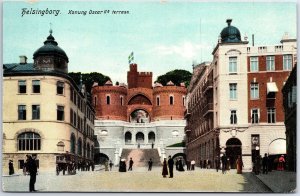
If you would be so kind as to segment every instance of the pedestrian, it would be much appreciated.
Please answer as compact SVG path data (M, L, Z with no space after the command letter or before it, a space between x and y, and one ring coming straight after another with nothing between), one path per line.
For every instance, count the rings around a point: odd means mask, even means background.
M34 192L36 191L35 188L36 179L37 171L36 156L29 156L28 167L29 172L30 176L29 189L30 192Z
M150 160L148 162L148 171L151 171L152 169L152 165L153 163L151 157Z
M261 162L260 157L262 156L257 156L255 162L255 174L258 175L260 174L261 166Z
M162 174L164 178L168 175L168 170L167 165L166 158L164 158L163 165Z
M170 155L168 160L169 174L170 174L169 178L173 178L173 170L174 162L172 158L171 157Z
M108 166L108 160L106 160L105 163L105 171L109 171Z
M226 173L226 169L227 159L226 155L224 154L221 159L222 163L222 174L225 174Z
M178 171L185 171L183 167L183 163L181 157L179 160L178 167Z
M195 160L192 160L191 163L191 170L195 170Z
M230 165L231 167L230 163L230 159L231 158L227 157L226 166L226 170L230 170Z
M13 161L11 160L9 160L9 175L13 175L14 173Z
M218 156L216 156L215 163L215 164L216 169L217 173L220 167L220 161Z
M268 169L269 159L267 155L267 154L266 152L262 160L263 172L263 174L268 174Z
M285 162L284 155L281 155L279 159L278 158L278 163L277 170L282 171L284 170L284 164Z
M187 160L186 165L187 165L187 169L188 171L191 170L191 161Z
M125 159L121 159L119 163L119 172L126 172L126 163Z
M133 162L132 158L130 158L128 171L132 171L132 167L134 162Z
M151 145L152 149L154 148L154 144L153 141Z
M140 147L140 143L138 143L138 150Z
M202 170L203 167L202 160L200 160L200 167Z
M109 168L110 166L110 171L112 171L112 168L113 164L111 160L110 159Z
M95 167L95 165L93 161L92 163L92 171L94 171ZM76 168L76 166L74 167ZM75 170L76 170L77 169L75 169Z
M273 162L273 169L276 170L277 170L279 159L280 158L276 157L275 158Z
M179 165L179 159L177 158L175 163L176 167L177 172L178 171Z
M242 168L244 167L242 159L240 155L238 155L238 157L236 161L237 173L238 174L242 174Z

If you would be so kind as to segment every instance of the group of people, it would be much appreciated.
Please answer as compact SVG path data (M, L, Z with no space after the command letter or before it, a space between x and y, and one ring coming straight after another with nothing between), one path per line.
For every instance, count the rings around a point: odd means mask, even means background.
M119 163L119 172L126 172L126 160L125 159L121 159ZM132 171L133 166L134 162L133 162L132 158L130 158L129 163L128 171Z
M261 172L261 168L262 170L262 174L269 174L267 173L273 170L283 171L285 167L285 160L284 155L278 156L280 157L275 157L273 161L269 157L266 152L264 156L262 159L261 155L255 157L253 164L253 172L257 175L259 175Z

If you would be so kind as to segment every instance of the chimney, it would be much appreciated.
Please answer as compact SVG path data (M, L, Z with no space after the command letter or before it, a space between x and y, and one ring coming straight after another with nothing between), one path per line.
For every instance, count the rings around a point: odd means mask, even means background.
M23 55L18 57L20 58L20 64L27 64L27 57Z
M252 34L252 46L254 46L254 34Z

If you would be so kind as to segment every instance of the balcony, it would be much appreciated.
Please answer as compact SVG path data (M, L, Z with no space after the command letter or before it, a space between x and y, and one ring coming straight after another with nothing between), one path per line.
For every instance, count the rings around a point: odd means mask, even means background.
M202 89L202 91L204 94L213 88L213 81L212 80L208 80L204 85Z
M212 113L214 109L213 108L213 103L209 103L203 108L202 112L203 110L203 117L204 117L210 113Z
M184 118L187 119L189 118L191 114L189 110L190 109L186 109L184 113Z

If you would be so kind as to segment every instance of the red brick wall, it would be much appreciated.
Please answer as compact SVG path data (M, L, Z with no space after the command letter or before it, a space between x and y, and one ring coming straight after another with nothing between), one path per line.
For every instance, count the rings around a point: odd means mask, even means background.
M153 97L153 116L154 120L161 120L166 119L170 120L183 119L184 117L185 106L183 104L183 96L186 96L188 90L184 87L172 86L166 86L164 87L158 87L154 88ZM174 105L170 105L170 95L173 95L174 99ZM156 98L158 95L160 98L160 105L158 106L157 107Z
M290 71L283 71L283 55L275 55L275 71L271 72L266 72L266 56L259 56L259 72L250 72L250 57L248 57L248 98L249 102L248 107L248 122L251 123L251 108L260 108L260 123L268 123L267 112L267 107L276 107L276 122L282 122L284 121L283 98L281 90L282 90L283 84L286 80L289 75ZM274 94L276 99L267 99L267 83L270 82L270 77L272 77L272 82L276 82L278 92ZM254 79L256 77L256 81L259 85L259 100L251 100L250 96L251 96L250 86Z
M127 72L127 79L128 87L129 89L134 88L142 87L143 88L152 88L152 72L138 72L137 69L137 64L131 64L130 67L130 71Z

